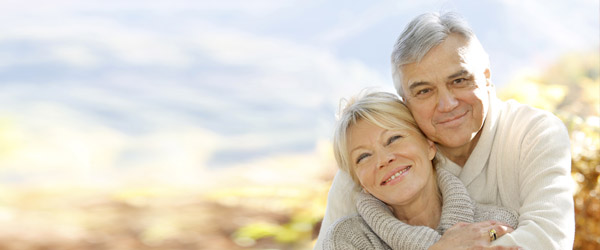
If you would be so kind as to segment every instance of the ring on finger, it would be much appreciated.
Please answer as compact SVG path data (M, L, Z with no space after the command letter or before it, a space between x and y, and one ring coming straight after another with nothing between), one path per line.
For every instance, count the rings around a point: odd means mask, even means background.
M490 229L489 232L490 241L493 241L497 239L497 237L496 230L494 229Z

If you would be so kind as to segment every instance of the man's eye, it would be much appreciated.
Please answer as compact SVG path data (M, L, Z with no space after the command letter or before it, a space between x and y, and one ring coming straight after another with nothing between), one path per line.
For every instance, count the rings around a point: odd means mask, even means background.
M453 85L460 85L466 83L467 80L464 78L461 78L453 80Z
M431 92L431 89L427 88L423 89L422 89L418 91L417 91L416 95L419 96L421 96Z
M388 140L386 145L389 145L395 141L403 137L400 135L393 135L395 136L391 136Z
M358 164L364 159L370 156L370 154L366 153L362 153L364 154L359 155L357 158L355 163Z

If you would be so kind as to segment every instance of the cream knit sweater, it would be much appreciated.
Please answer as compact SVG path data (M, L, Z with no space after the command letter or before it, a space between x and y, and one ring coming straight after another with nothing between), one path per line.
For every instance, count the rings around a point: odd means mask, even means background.
M442 213L437 230L424 226L413 226L406 224L395 218L387 206L382 202L369 194L360 193L357 198L356 204L359 214L342 218L336 222L330 227L324 240L323 249L330 250L361 249L427 249L441 238L442 234L453 225L459 222L475 222L487 220L495 220L507 223L512 227L516 227L518 215L512 210L494 206L478 205L471 200L464 186L459 179L443 169L437 169L437 179L443 198Z

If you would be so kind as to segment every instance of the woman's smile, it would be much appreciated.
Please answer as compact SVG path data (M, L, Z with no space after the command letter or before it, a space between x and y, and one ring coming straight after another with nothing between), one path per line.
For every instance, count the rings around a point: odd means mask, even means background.
M381 182L381 186L390 185L392 185L400 181L403 177L407 175L412 166L410 165L406 166L400 167L389 173L385 176L383 181Z

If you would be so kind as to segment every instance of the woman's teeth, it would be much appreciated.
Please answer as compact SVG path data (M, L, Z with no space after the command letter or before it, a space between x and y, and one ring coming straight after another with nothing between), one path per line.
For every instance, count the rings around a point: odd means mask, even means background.
M393 175L382 184L385 184L389 182L407 171L412 167L410 166L400 171Z

